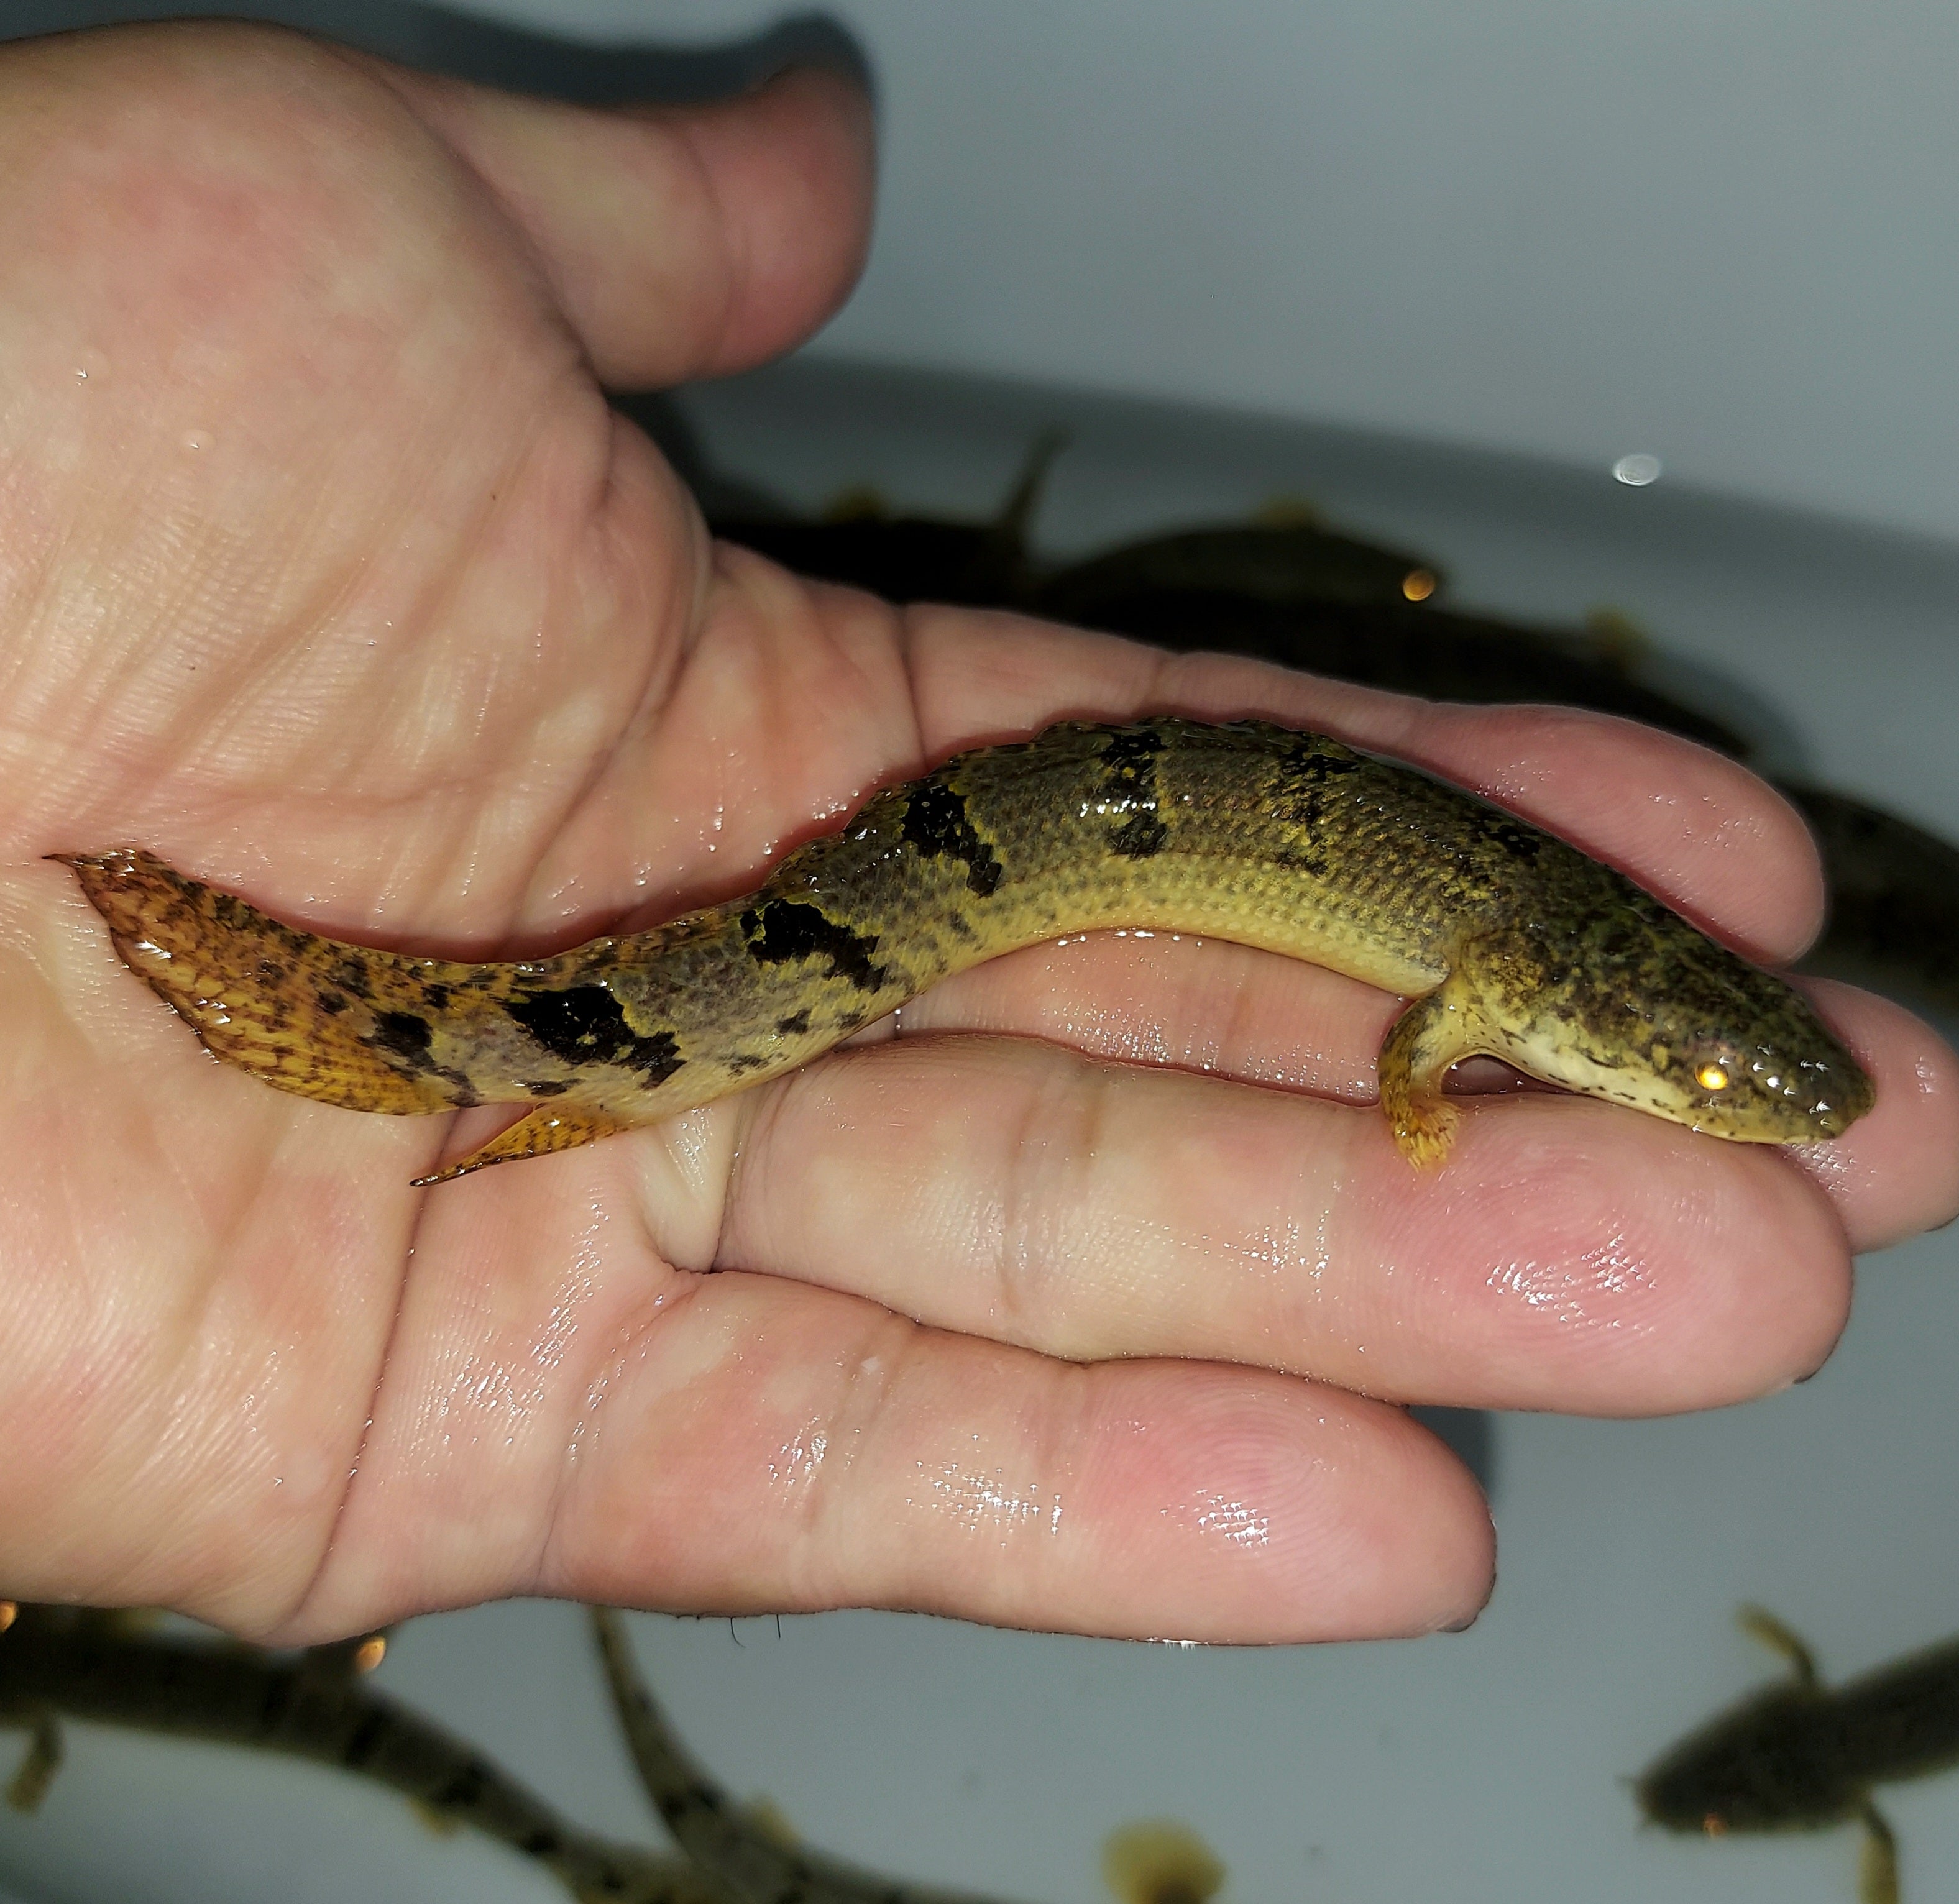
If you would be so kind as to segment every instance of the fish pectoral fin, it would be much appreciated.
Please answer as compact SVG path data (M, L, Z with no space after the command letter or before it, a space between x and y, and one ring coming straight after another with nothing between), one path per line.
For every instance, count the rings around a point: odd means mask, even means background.
M448 1814L428 1798L411 1796L409 1805L421 1826L435 1838L446 1839L456 1836L461 1829L462 1820Z
M1789 1628L1767 1610L1751 1604L1741 1607L1736 1617L1744 1632L1784 1658L1789 1664L1798 1682L1807 1690L1818 1690L1821 1683L1815 1658L1808 1645Z
M447 1164L429 1175L411 1180L415 1188L448 1182L497 1163L544 1155L577 1147L632 1128L630 1123L604 1111L560 1099L532 1109L494 1139L456 1163Z
M1390 1029L1376 1061L1380 1098L1398 1147L1417 1169L1427 1169L1440 1163L1453 1143L1459 1112L1443 1094L1443 1081L1459 1060L1489 1049L1483 1019L1468 985L1453 973L1440 987L1411 1001Z
M33 1813L41 1804L63 1758L63 1741L59 1720L52 1711L43 1710L33 1715L29 1749L6 1788L5 1798L9 1807L22 1813Z
M342 1691L360 1680L384 1658L392 1629L383 1628L341 1640L307 1648L300 1658L299 1670L301 1677L316 1696L328 1696ZM258 1649L245 1649L256 1653Z
M1899 1904L1899 1883L1896 1839L1893 1830L1872 1803L1866 1800L1858 1814L1865 1831L1859 1858L1859 1904Z

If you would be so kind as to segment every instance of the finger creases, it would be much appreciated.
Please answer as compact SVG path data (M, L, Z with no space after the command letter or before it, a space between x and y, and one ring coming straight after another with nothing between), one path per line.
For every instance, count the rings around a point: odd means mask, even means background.
M927 1322L1079 1360L1173 1353L1278 1368L1393 1400L1632 1415L1710 1406L1774 1389L1816 1366L1843 1325L1849 1287L1845 1225L1817 1184L1771 1147L1724 1143L1595 1101L1539 1092L1468 1104L1453 1152L1437 1169L1414 1171L1397 1150L1378 1108L1096 1059L1034 1040L938 1035L842 1052L773 1093L749 1129L733 1182L719 1261L849 1290Z
M716 1277L616 1374L598 1437L560 1506L545 1590L617 1603L734 1611L872 1604L941 1612L995 1623L1125 1636L1275 1643L1422 1633L1472 1616L1488 1591L1493 1548L1487 1511L1466 1472L1399 1411L1281 1376L1183 1363L1138 1362L1087 1368L903 1322L852 1299L748 1276Z
M597 109L529 98L388 68L384 76L467 160L529 240L602 381L619 389L648 388L745 369L792 347L834 312L856 281L868 244L874 160L870 105L859 87L838 72L800 68L738 99L700 105Z

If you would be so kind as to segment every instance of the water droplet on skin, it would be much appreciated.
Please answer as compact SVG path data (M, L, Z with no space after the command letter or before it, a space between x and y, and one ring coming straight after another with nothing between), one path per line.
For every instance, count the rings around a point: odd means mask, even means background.
M1649 453L1637 452L1621 456L1611 465L1611 474L1619 483L1632 487L1646 487L1656 481L1662 471L1659 458Z

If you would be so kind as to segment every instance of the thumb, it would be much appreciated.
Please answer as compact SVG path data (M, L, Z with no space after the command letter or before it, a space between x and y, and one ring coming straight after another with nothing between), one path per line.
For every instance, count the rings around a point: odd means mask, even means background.
M593 108L528 98L376 62L372 68L476 173L529 241L603 383L630 390L748 368L802 341L836 310L856 281L868 243L874 184L874 138L870 103L861 88L839 73L813 68L792 70L742 97L703 105Z

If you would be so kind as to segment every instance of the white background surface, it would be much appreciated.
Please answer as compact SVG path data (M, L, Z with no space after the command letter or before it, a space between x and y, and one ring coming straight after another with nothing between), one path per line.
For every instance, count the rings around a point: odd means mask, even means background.
M1944 533L1959 532L1959 8L1933 0L839 0L823 10L862 43L880 85L884 156L882 209L870 271L818 351L1231 405L1605 466L1626 452L1657 453L1672 479ZM471 0L477 15L615 46L709 43L752 33L800 9L763 0ZM408 54L456 43L440 18L395 0L239 0L236 5ZM196 0L8 0L0 33L198 8Z
M1948 532L1959 529L1959 11L1937 0L1370 0L1303 5L1297 0L842 0L827 10L859 35L878 74L884 111L885 193L871 271L820 351L1234 405L1528 452L1601 468L1627 451L1650 451L1688 481ZM611 40L700 39L754 30L783 10L746 0L478 0L499 17Z

